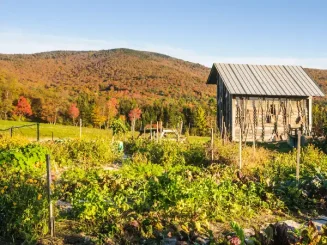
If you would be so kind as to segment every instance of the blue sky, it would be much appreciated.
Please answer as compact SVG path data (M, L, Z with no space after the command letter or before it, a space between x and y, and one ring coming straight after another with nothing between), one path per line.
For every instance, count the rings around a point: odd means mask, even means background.
M264 64L298 64L306 67L327 68L327 1L264 1L204 1L177 1L154 1L112 1L108 0L78 1L71 0L43 1L26 1L0 0L0 53L30 53L55 50L93 50L117 48L122 47L159 52L183 59L209 66L214 62L226 62Z

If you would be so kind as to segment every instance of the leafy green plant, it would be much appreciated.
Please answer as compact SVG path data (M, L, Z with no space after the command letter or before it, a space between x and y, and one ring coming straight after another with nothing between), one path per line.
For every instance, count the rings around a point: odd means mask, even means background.
M16 242L34 243L41 236L47 233L47 202L45 188L45 180L44 176L45 172L45 157L48 152L47 149L37 144L31 144L24 147L15 148L0 151L0 235Z

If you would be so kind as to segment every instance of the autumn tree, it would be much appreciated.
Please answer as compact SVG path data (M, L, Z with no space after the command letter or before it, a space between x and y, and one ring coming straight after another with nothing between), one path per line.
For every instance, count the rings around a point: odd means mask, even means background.
M118 112L118 102L116 98L111 98L106 104L107 114L106 112L107 120L107 127L109 127L111 123L111 122L117 114Z
M131 120L131 126L133 133L135 130L135 126L136 120L140 119L142 113L141 109L137 108L135 108L131 110L128 115L129 117L130 122Z
M194 126L196 127L198 135L202 136L206 134L207 128L206 113L203 107L199 106L195 109L194 118Z
M58 96L52 96L54 97L49 97L42 103L42 107L41 116L42 120L49 122L51 124L56 124L60 116L60 115L64 114L63 112L67 105L64 104L64 100L63 102Z
M17 79L10 75L6 73L2 72L0 72L0 118L7 120L10 113L12 113L14 109L15 109L13 105L14 99L16 99L18 96L20 90L20 86L18 84Z
M16 106L13 113L20 118L18 119L21 120L23 116L24 117L33 115L32 114L32 111L31 106L29 102L24 96L20 96L20 97Z
M98 106L94 106L93 110L92 111L92 121L95 127L97 127L101 128L101 126L105 123L106 119L107 118L103 115L102 114L100 108Z
M70 105L68 112L69 116L73 121L73 125L75 125L75 120L79 115L79 110L76 104L77 103L74 103Z

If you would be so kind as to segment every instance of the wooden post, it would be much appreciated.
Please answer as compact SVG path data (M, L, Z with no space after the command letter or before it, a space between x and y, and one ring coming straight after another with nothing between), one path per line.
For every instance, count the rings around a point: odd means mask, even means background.
M211 128L211 161L213 164L214 156L214 130L215 129Z
M255 144L256 137L254 127L255 127L253 123L252 125L252 129L253 137L253 152L255 155L256 142Z
M80 118L79 122L80 126L79 124L80 128L80 134L79 135L81 140L82 134L82 119Z
M54 235L54 224L53 209L51 199L51 171L50 160L50 156L48 155L46 155L47 173L47 190L48 194L47 199L48 197L49 211L49 228L51 236L52 238Z
M164 132L163 131L163 123L164 122L160 121L160 133Z
M156 131L157 137L157 142L159 142L159 123L157 120L157 133Z
M13 129L15 128L11 127L10 130L10 137L13 137Z
M40 139L40 126L38 122L37 124L37 141L41 140Z
M239 142L239 169L242 169L242 128L240 124Z
M301 132L299 129L297 135L298 135L297 150L297 157L296 172L296 180L299 181L300 165L300 160L301 144Z
M181 121L180 134L181 135L182 135L183 129L183 121Z
M150 121L150 138L152 141L152 121Z

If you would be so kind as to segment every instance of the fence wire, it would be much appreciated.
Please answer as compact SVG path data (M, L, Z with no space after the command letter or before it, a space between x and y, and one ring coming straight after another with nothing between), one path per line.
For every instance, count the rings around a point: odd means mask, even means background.
M39 130L39 124L37 123L33 124L30 124L18 126L14 126L7 128L4 129L0 129L0 135L5 136L13 137L14 136L20 136L24 137L33 138L39 141L39 135L40 137Z

